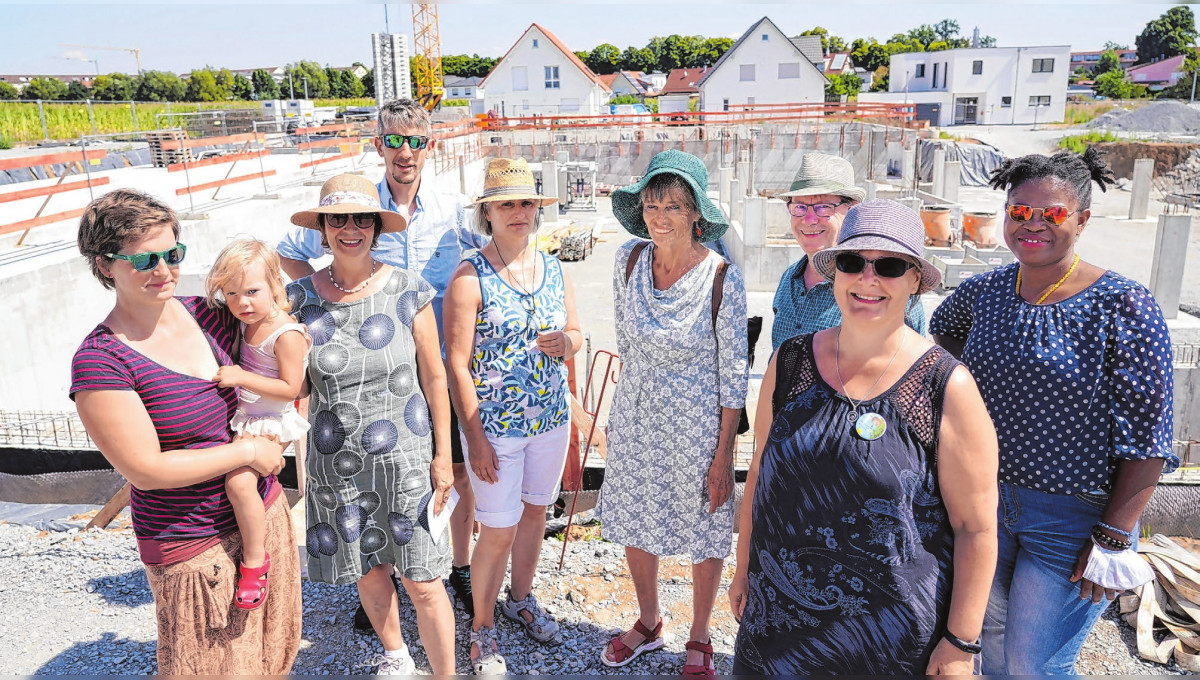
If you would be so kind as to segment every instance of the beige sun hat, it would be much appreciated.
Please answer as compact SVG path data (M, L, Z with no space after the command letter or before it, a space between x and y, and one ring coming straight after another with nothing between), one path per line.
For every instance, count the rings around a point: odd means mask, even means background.
M558 202L558 198L544 196L537 193L534 175L524 158L511 159L503 158L494 158L489 161L485 172L483 193L473 204L477 204L515 200L534 200L544 207Z
M776 194L778 198L827 194L841 196L856 202L862 202L866 195L866 191L855 184L853 166L843 158L818 152L811 152L803 155L801 165L787 193Z
M318 214L348 214L377 213L381 216L382 226L381 233L391 233L404 231L407 225L407 218L400 213L381 208L377 186L362 176L350 174L343 174L332 177L322 185L318 208L297 212L292 215L291 222L298 226L316 230L320 229Z

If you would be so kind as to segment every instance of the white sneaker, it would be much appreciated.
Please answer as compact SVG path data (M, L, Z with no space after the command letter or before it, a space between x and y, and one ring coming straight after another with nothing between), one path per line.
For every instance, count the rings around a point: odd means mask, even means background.
M389 656L385 654L376 654L367 661L365 665L374 667L373 674L383 676L410 676L415 674L416 670L415 663L408 652L398 656Z

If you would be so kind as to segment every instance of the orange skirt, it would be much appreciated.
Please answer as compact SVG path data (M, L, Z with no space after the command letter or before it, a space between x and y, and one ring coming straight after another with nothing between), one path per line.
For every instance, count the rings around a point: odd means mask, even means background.
M159 675L219 674L224 675L289 675L297 654L301 638L302 614L299 556L287 502L280 494L267 510L266 548L272 558L267 599L258 609L248 611L237 608L234 602L242 544L240 532L233 532L212 547L187 561L162 566L146 565L147 577L155 601L158 633L157 659Z

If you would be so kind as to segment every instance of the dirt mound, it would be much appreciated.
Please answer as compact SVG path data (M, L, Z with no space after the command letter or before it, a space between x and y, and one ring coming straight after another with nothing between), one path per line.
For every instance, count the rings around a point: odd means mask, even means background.
M1200 110L1182 102L1170 101L1161 101L1133 110L1112 110L1098 117L1089 123L1088 127L1134 132L1181 134L1193 134L1200 133Z
M1134 160L1142 158L1150 158L1155 160L1153 177L1157 178L1162 177L1185 162L1196 148L1200 148L1198 144L1157 143L1137 142L1096 143L1099 149L1105 152L1105 159L1109 164L1117 178L1132 178Z

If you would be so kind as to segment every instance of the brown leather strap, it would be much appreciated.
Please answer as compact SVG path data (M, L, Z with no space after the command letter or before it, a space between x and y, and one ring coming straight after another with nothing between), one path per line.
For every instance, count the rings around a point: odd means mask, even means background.
M712 294L712 324L715 336L718 313L721 304L723 289L723 283L726 273L728 261L722 259L718 266L714 279Z
M627 263L625 275L625 282L628 283L632 272L641 253L650 242L648 241L643 241L636 244L631 251Z

